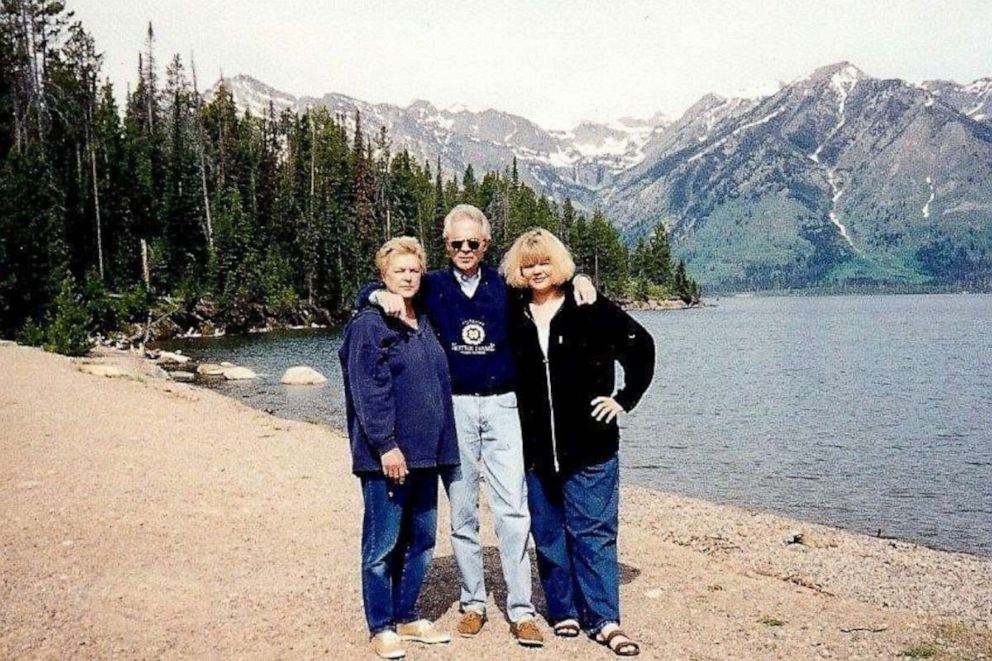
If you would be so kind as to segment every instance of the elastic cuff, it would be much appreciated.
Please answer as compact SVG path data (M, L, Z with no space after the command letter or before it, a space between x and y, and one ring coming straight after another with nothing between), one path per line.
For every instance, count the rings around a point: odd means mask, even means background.
M619 393L613 397L614 401L621 406L626 413L630 413L632 409L636 406L636 402L632 402L629 398L625 397L622 393Z
M377 444L374 446L376 450L380 457L384 454L398 447L395 439L391 438L379 444Z

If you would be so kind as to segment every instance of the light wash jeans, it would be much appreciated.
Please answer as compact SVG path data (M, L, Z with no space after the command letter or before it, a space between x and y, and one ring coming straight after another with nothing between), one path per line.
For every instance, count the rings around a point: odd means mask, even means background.
M486 599L480 531L479 504L480 476L484 470L499 549L503 574L507 587L507 615L512 623L535 616L535 611L531 599L531 571L527 548L531 517L528 510L520 424L514 392L492 396L457 395L453 398L461 465L442 474L451 507L451 540L455 559L460 571L462 582L460 600L461 609L485 613Z

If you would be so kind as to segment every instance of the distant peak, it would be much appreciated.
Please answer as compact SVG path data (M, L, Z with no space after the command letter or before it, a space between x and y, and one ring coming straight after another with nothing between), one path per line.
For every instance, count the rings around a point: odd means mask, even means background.
M634 128L649 127L654 128L671 124L671 121L663 112L659 111L649 117L643 118L628 116L621 117L617 121L620 125L629 128Z
M240 73L234 76L221 76L215 84L214 88L223 85L228 88L235 87L244 88L246 87L265 94L274 98L280 98L291 100L295 98L293 95L276 89L247 74Z
M437 108L433 104L426 100L418 99L411 103L408 109L413 110L422 110L429 114L437 114Z
M857 80L861 80L869 77L856 66L846 61L842 61L834 64L821 67L813 71L808 78L810 80L824 80L839 76L850 79Z

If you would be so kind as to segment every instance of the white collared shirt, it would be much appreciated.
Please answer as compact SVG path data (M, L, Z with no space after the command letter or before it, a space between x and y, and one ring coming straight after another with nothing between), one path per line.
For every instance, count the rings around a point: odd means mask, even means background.
M481 267L472 275L467 275L455 267L454 271L456 279L463 293L469 298L473 297L481 280Z

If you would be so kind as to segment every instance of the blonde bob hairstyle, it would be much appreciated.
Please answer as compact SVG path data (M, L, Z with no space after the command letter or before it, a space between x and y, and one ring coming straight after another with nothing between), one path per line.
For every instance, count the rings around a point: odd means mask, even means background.
M385 275L391 260L394 256L409 255L414 255L418 258L421 269L421 273L425 273L427 269L427 260L425 250L416 238L407 236L401 236L390 239L380 247L375 256L375 264L381 276Z
M554 285L559 286L571 279L575 272L575 264L571 255L562 242L552 233L544 229L536 228L527 231L516 239L504 257L500 266L500 271L510 286L517 288L526 288L528 284L522 273L522 269L546 260L550 262L551 268L550 278Z

